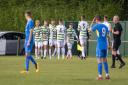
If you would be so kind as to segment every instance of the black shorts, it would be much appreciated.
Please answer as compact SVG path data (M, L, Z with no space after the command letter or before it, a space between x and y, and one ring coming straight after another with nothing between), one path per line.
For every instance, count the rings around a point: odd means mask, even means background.
M114 40L113 43L113 50L116 51L118 50L120 45L121 45L121 40Z

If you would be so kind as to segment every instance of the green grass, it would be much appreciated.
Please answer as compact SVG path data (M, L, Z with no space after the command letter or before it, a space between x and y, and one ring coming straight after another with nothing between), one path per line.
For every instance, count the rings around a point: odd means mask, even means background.
M33 65L32 64L31 62L30 67L30 73L25 75L19 73L24 67L25 60L24 57L12 57L14 56L6 57L0 56L0 85L127 85L128 83L128 68L127 64L123 69L117 69L119 68L114 69L110 69L111 80L107 81L108 80L98 81L96 80L97 72L97 65L96 58L87 58L87 60L85 61L77 60L79 59L75 58L71 60L60 60L58 61L57 59L49 60L50 59L42 60L38 60L37 62L39 63L40 67L40 71L39 73L35 73L35 70ZM110 57L109 59L109 68L111 64L111 62ZM125 58L125 62L126 60L127 62L128 58ZM118 68L119 64L117 61L117 66ZM104 72L103 73L105 76Z

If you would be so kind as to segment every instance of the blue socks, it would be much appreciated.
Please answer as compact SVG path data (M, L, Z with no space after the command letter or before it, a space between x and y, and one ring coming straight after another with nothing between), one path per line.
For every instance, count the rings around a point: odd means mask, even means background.
M36 64L36 62L32 56L29 56L29 57L33 64Z
M103 62L104 66L104 69L107 75L109 73L108 68L108 63L107 62Z
M98 74L101 75L102 75L102 63L98 63Z
M29 57L26 57L26 71L30 70L29 69Z
M31 56L27 56L26 59L26 71L30 70L29 69L29 61L31 60L33 64L37 65L35 64L37 64L33 57Z

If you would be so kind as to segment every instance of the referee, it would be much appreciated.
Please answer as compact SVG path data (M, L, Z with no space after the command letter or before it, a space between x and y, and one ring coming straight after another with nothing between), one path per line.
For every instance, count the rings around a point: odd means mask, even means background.
M115 68L115 60L116 56L117 58L120 62L119 70L120 69L124 66L125 66L125 62L122 60L121 56L118 56L117 51L118 51L121 44L121 40L122 30L123 30L121 24L119 22L119 17L120 16L116 15L113 17L113 21L114 25L115 25L113 31L112 29L113 39L113 43L112 56L112 64L111 68Z

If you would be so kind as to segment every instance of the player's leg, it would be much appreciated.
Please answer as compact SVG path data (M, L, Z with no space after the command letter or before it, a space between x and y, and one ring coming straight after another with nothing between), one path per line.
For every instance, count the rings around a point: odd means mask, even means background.
M38 56L38 43L39 42L35 41L35 57L37 60Z
M72 47L72 43L67 43L68 50L67 54L67 58L71 58L72 56L72 51L71 53Z
M109 72L107 60L107 50L101 50L102 54L101 52L101 55L103 59L102 62L103 60L104 69L106 73L106 79L110 79L109 74Z
M29 61L31 60L34 65L35 65L36 71L37 73L39 71L38 66L36 62L32 56L31 53L33 46L34 45L30 45L28 48L27 45L25 49L26 61L26 70L25 71L21 71L21 73L28 73L29 69Z
M42 43L40 42L38 42L38 58L40 58L41 57L41 53ZM40 57L39 56L40 54Z
M55 56L57 51L57 41L56 40L52 41L54 42L54 46L55 46L52 56Z
M102 76L102 58L101 58L97 56L98 68L98 75L97 80L102 80L103 79Z
M50 40L49 43L49 57L51 60L52 53L52 49L51 51L53 44L52 40Z
M85 43L84 41L81 37L80 39L80 42L82 50L82 59L85 59L85 47L84 49L85 45L84 47Z
M61 50L62 54L62 59L66 58L65 57L65 42L63 41L61 41L61 48L62 46Z
M44 48L44 59L46 59L47 52L47 48L48 42L46 41L43 42Z
M60 41L57 41L57 49L58 57L58 61L60 58L60 53L61 45Z
M43 58L43 42L41 40L40 44L41 42L41 58Z
M109 71L108 67L107 58L103 58L104 69L106 73L106 79L110 79L109 75Z

